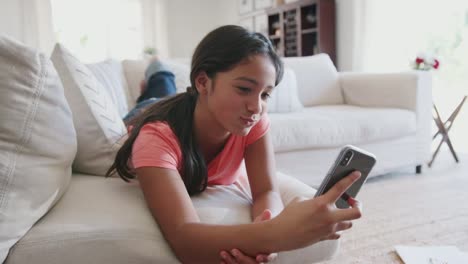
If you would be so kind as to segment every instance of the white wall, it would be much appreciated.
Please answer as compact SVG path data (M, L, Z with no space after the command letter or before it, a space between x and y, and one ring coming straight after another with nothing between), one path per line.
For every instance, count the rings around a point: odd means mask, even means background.
M49 1L43 0L0 0L0 34L6 35L19 41L26 45L37 49L49 55L55 42L52 26L51 10Z
M199 41L210 31L221 25L234 24L238 24L238 13L237 0L169 0L167 3L167 20L169 51L169 57L190 57Z
M179 57L191 57L194 49L200 40L211 30L221 25L238 23L238 11L237 0L143 0L145 8L144 13L145 20L143 24L150 25L153 30L146 28L144 42L146 46L155 46L162 56ZM38 32L44 32L44 26L30 21L39 15L34 12L23 9L23 5L26 7L31 0L0 0L0 34L4 34L16 39L28 45L44 50L48 51L50 44L50 37L48 37L46 43L40 43L44 35L39 39ZM32 2L40 8L44 5L43 0L33 0ZM41 15L45 12L41 12L37 20L42 21ZM41 30L36 30L39 26ZM49 34L52 32L45 32Z
M168 16L167 6L168 0L142 0L143 28L143 38L144 47L152 47L157 49L157 54L162 57L169 57L169 47L167 19L169 15Z
M22 23L21 16L22 12L21 11L21 5L20 1L14 0L0 0L0 34L5 35L18 40L22 40L23 34L21 28Z

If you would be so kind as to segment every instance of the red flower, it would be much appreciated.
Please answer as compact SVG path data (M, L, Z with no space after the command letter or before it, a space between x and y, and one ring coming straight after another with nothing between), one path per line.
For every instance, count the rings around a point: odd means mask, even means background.
M440 63L439 62L436 58L434 61L433 67L435 68L433 69L438 69Z
M415 64L420 64L424 62L424 59L419 57L417 57L415 61L417 63Z

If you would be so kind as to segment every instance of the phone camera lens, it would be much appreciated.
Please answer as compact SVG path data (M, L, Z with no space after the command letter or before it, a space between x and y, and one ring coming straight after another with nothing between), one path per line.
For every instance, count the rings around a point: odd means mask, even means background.
M353 152L350 150L351 151L347 151L342 160L340 164L343 166L349 165L348 164L350 161L353 155Z

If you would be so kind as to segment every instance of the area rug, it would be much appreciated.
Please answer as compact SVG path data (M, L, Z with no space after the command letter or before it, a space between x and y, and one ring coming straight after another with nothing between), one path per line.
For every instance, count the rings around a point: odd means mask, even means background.
M394 245L429 246L452 245L468 253L468 154L460 155L461 162L456 164L446 152L435 163L432 168L424 168L423 173L416 175L410 170L370 179L357 198L363 202L363 216L360 220L355 221L352 229L343 233L341 240L341 249L337 256L333 259L324 263L330 264L335 263L403 263L394 250Z

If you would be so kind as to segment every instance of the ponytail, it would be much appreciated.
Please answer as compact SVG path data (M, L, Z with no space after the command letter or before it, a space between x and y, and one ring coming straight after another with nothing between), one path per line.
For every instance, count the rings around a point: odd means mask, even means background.
M198 94L195 89L189 87L186 92L174 96L160 101L151 106L128 124L132 128L127 139L117 153L114 162L107 172L106 177L110 176L116 172L124 181L128 182L136 177L134 170L130 165L133 145L142 127L148 123L159 122L167 122L171 129L178 139L182 154L183 164L181 175L188 193L192 195L202 192L206 189L208 176L206 163L202 154L199 149L195 138L193 134L193 116Z

